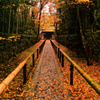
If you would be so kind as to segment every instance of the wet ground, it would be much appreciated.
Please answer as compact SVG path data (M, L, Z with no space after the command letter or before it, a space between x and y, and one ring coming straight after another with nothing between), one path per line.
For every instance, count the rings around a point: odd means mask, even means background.
M58 61L51 44L49 40L46 40L46 42L44 46L43 50L41 54L41 56L38 63L37 67L35 71L35 73L32 79L30 87L28 93L27 92L25 100L35 100L33 99L40 100L71 100L71 95L69 90L67 90L67 84L64 80L64 78L60 69L60 65L59 65Z

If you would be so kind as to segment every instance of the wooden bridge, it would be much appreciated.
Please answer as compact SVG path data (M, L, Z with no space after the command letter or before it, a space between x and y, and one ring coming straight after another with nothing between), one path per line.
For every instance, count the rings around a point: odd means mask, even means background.
M66 59L71 63L70 70L70 85L73 85L73 69L75 68L82 76L92 87L100 96L100 89L98 84L88 75L71 59L68 55L53 42L53 40L43 40L43 42L27 57L13 72L9 74L5 80L4 79L0 85L0 93L1 95L4 90L14 78L23 67L23 76L24 76L23 80L23 84L26 84L26 80L27 78L26 73L27 67L26 63L28 60L28 59L32 57L32 64L34 68L35 61L34 55L36 51L37 53L37 59L39 56L39 60L36 69L34 73L34 75L31 81L30 87L24 99L27 100L33 100L35 98L37 100L73 100L73 98L71 96L71 92L66 88L64 88L68 86L67 85L64 80L64 78L60 69L60 64L63 68L64 66L64 59Z

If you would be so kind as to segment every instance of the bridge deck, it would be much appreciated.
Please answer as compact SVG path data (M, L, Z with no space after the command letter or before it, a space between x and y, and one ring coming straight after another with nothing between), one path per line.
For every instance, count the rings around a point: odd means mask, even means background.
M41 58L40 56L39 62L35 71L35 73L31 82L31 83L28 93L27 92L25 100L34 100L32 99L41 100L65 100L63 99L67 100L71 100L70 98L71 94L70 94L69 90L65 89L67 88L67 84L64 82L64 78L61 72L60 67L55 54L51 44L49 40L46 40L46 42L44 46L43 50L41 54Z

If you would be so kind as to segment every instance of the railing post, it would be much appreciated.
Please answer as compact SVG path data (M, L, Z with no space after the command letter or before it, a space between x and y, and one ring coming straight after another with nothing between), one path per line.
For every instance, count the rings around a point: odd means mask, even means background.
M38 57L38 48L37 50L37 59Z
M32 56L32 64L34 68L34 53Z
M43 44L40 46L40 52L41 54Z
M59 57L59 47L58 49L58 59Z
M52 42L54 50L55 52L55 46Z
M73 70L74 68L72 64L71 63L70 70L70 85L73 85Z
M54 45L51 41L53 48L54 50Z
M57 49L55 45L55 51L57 54Z
M42 51L43 45L42 43L41 47L41 51Z
M26 82L26 63L23 67L23 84L27 83Z
M60 50L59 60L61 63L61 52Z
M62 67L64 67L64 55L62 53Z

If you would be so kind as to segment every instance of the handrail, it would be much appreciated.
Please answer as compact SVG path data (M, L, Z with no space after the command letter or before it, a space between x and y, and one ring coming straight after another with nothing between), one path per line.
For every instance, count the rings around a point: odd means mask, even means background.
M57 50L56 51L58 50L58 56L60 52L63 54L61 55L64 55L67 60L71 63L71 72L73 75L73 71L72 73L73 70L73 66L81 75L92 87L100 96L100 88L99 87L100 85L93 80L86 72L79 67L79 65L78 65L66 54L63 50L58 47L60 46L58 46L51 40L52 45L54 45L55 46ZM71 75L71 80L72 78L71 82L72 80L71 85L73 85L73 78L72 77L74 76ZM61 59L62 58L60 58L60 59ZM59 58L59 57L58 57L58 58Z
M3 91L14 78L18 73L25 65L27 61L39 48L40 47L42 48L39 49L42 49L45 42L46 40L46 39L32 52L22 63L21 62L17 68L16 67L14 71L13 71L1 82L0 87L0 95ZM26 74L26 73L25 72L25 74ZM42 46L42 47L41 47L41 46Z

